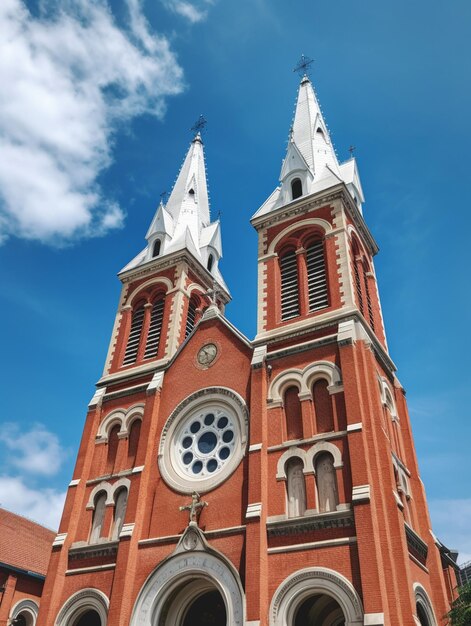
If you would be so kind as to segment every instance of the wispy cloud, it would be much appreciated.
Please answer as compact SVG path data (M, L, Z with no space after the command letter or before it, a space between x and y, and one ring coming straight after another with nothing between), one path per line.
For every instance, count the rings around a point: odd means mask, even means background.
M30 519L46 526L54 530L58 528L65 500L65 493L49 488L34 489L28 486L22 478L5 475L0 475L0 503L2 507L24 516Z
M447 547L459 550L459 557L458 562L461 563L471 560L471 498L459 499L428 499L435 534Z
M208 14L208 7L213 4L213 0L201 0L198 2L186 0L162 0L163 5L169 10L183 17L193 24L200 22L206 19Z
M99 236L122 225L124 212L112 199L105 197L97 181L99 175L113 160L113 134L120 123L140 114L147 113L160 117L164 114L166 98L182 91L182 71L166 39L152 32L142 11L140 0L127 0L130 18L127 29L118 26L106 1L71 0L47 3L48 13L35 18L20 0L1 0L0 5L0 32L5 33L0 42L0 153L0 241L12 235L54 243L60 243L80 237Z
M21 431L17 425L12 423L4 423L0 430L0 442L4 444L6 451L2 456L8 462L9 466L28 473L46 476L53 476L59 471L67 454L60 444L58 437L40 424L36 424L28 431Z

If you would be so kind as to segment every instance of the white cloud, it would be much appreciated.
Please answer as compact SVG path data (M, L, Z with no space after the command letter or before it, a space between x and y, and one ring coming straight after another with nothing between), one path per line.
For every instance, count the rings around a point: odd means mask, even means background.
M53 476L58 472L66 456L57 436L49 431L41 424L36 424L30 431L21 431L17 425L12 423L4 423L0 431L0 442L3 442L7 450L7 454L2 455L9 465L21 471L44 476Z
M19 514L48 527L54 530L58 528L64 504L66 493L49 488L37 489L32 489L26 485L22 478L0 475L0 502L2 507Z
M122 225L124 214L117 204L104 196L96 178L112 161L113 136L118 124L144 113L163 116L166 98L182 91L182 72L166 39L152 32L141 8L140 0L127 0L129 18L126 30L118 26L105 0L65 0L55 3L46 3L49 12L35 18L20 0L1 0L0 8L0 85L0 241L11 235L57 243L83 236L98 236Z
M187 0L162 0L165 7L171 11L187 19L190 23L194 24L206 20L208 12L207 7L213 3L212 0L201 0L198 2L191 2Z
M429 504L434 532L440 541L441 541L449 548L459 550L459 555L458 562L463 563L471 560L471 498L466 499L436 499L430 498L428 502Z

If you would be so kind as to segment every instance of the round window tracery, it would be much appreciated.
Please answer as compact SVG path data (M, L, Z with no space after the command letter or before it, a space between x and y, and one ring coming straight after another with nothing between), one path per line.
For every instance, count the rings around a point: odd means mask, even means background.
M159 466L163 478L170 486L181 492L190 493L195 490L201 493L214 488L233 472L241 460L245 451L248 421L247 409L243 400L236 393L224 388L208 388L183 401L175 410L169 418L163 432L159 450Z
M183 423L176 433L176 442L177 446L176 459L182 471L189 476L202 478L221 470L231 456L235 446L235 434L236 426L225 410L218 408L200 411L189 416Z

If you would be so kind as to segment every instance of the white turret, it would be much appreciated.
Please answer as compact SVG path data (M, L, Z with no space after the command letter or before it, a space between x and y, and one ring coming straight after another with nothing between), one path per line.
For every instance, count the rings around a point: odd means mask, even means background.
M280 172L280 184L257 212L255 216L263 215L289 203L298 198L316 193L344 181L360 210L364 200L355 159L352 158L343 164L339 164L332 142L311 82L306 75L302 78L299 88L293 124L291 129L287 152Z
M219 219L211 224L202 136L198 132L190 146L167 203L161 202L146 234L148 246L121 271L127 271L152 260L185 249L191 253L213 276L215 280L225 291L229 293L218 267L219 260L222 256L222 246Z

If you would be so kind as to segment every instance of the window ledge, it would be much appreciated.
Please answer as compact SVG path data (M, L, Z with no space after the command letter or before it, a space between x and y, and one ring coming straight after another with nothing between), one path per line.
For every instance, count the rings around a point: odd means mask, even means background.
M119 541L104 539L95 544L89 544L86 542L77 542L72 545L69 550L69 560L80 560L93 558L115 556L117 553Z

